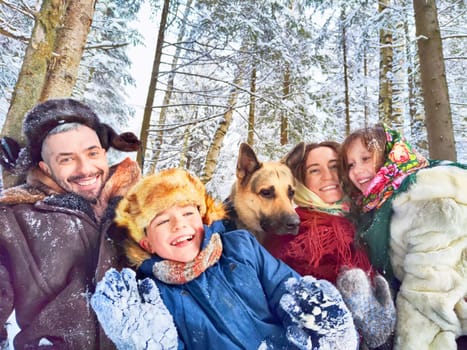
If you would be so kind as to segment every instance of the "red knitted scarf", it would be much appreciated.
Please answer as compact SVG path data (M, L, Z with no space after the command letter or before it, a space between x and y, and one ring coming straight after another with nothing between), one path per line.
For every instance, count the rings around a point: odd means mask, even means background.
M317 278L323 278L334 283L341 268L345 266L350 267L359 267L366 271L372 270L369 261L364 251L357 248L354 241L355 229L351 222L344 217L332 215L299 207L296 210L301 220L300 230L298 236L278 236L270 237L265 246L278 258L282 260L302 275L312 275Z

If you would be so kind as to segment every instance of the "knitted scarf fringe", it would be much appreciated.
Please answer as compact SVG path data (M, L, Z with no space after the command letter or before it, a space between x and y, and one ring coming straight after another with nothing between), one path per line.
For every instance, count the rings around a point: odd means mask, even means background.
M303 231L289 243L288 249L285 253L288 259L294 262L294 267L300 274L311 274L318 278L324 278L334 282L338 274L342 267L359 267L366 271L370 271L371 267L368 259L364 251L356 248L354 239L355 229L351 222L346 218L315 211L311 211L305 208L297 208L301 218Z

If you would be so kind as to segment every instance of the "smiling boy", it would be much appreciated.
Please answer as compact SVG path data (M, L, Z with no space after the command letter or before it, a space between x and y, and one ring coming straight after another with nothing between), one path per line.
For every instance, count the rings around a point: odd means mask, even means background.
M120 273L113 269L107 272L104 280L99 283L91 303L108 335L120 349L141 349L137 344L161 343L153 348L174 349L290 349L357 349L358 341L352 318L336 288L329 282L308 276L303 278L285 264L268 253L250 232L243 230L226 231L221 220L225 215L222 205L209 196L200 180L182 169L167 169L143 179L130 190L117 207L115 223L126 232L125 252L128 259L135 268L138 280L126 268ZM166 318L167 310L172 315L176 330ZM172 334L171 345L162 345L167 339L164 334Z

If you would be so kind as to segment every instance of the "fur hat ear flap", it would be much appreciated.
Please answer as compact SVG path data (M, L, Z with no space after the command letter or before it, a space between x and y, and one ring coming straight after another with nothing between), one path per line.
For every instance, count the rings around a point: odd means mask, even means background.
M0 139L0 165L6 170L16 175L22 174L26 172L31 165L33 161L31 157L31 152L29 147L22 147L17 141L12 138L6 136L1 138Z
M226 216L226 212L225 208L224 203L218 202L210 196L206 195L206 213L204 217L203 218L203 223L207 225L210 225L215 221L224 219Z
M117 134L114 129L105 123L101 123L96 131L98 135L101 142L103 148L106 149L112 147L118 150L127 152L138 151L140 147L140 142L138 138L134 134L130 132L126 132L121 134Z
M138 198L137 193L129 193L129 194L121 200L117 207L115 221L118 225L127 229L129 234L134 241L139 242L144 236L144 229L146 225L140 226L137 222L142 220L136 220L141 217L141 207Z
M12 138L4 136L0 140L0 163L3 168L9 171L11 171L15 168L21 148L17 141Z

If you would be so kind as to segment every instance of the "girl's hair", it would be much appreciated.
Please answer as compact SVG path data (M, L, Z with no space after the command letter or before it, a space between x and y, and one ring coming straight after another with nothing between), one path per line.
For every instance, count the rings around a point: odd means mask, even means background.
M338 156L340 152L340 144L336 142L332 141L325 141L318 143L311 143L306 145L304 155L302 160L297 167L293 170L293 174L301 183L305 184L306 173L307 169L306 168L306 161L310 151L320 147L327 147L335 151Z
M347 194L351 195L359 191L353 184L348 177L349 169L347 154L348 149L353 142L357 140L361 140L363 144L373 156L375 159L375 170L378 170L384 164L386 141L386 133L384 127L380 124L374 125L376 126L358 129L347 136L341 145L340 156L340 178L342 179L344 190Z

